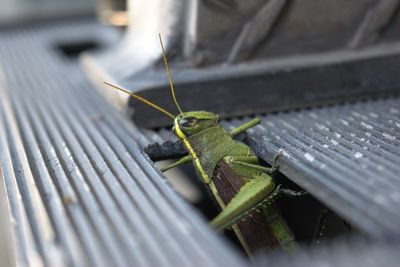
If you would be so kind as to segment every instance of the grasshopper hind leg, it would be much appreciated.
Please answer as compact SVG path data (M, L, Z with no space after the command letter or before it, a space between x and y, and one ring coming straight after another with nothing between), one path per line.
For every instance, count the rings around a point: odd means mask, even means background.
M321 242L321 238L324 234L325 229L327 224L329 215L333 213L332 212L326 208L322 208L320 211L319 217L317 221L317 226L314 232L312 240L312 244L317 245Z
M219 172L214 181L226 205L221 212L210 224L215 228L221 231L232 226L235 232L242 241L246 242L246 246L252 251L262 248L275 248L279 247L286 251L293 251L297 246L291 231L274 203L280 192L279 186L276 186L272 178L262 166L258 165L258 161L256 157L233 156L225 157L220 164L225 167L219 169ZM229 190L231 193L230 198L225 198L225 192ZM235 177L242 181L234 181L232 177ZM235 189L234 187L240 184L242 184Z
M282 151L278 151L278 152L274 157L274 158L272 166L268 172L270 175L278 171L279 171L279 166L277 162L279 158L283 156L283 152Z

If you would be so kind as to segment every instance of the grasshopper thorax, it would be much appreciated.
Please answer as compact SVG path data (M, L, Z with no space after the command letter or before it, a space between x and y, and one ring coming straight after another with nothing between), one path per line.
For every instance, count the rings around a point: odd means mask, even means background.
M183 112L177 116L174 120L173 132L181 139L184 139L192 135L200 132L210 127L218 125L218 115L214 113L210 112L202 111L191 111L189 112Z

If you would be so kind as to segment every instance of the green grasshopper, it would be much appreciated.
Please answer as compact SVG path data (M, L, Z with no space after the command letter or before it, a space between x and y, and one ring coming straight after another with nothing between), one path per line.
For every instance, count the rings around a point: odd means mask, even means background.
M244 124L230 132L226 131L219 123L218 115L208 111L195 111L183 112L177 101L161 37L159 36L166 70L173 99L180 114L175 116L171 113L142 97L118 86L106 82L106 84L126 93L158 110L173 120L173 132L183 143L189 153L178 161L160 170L165 171L185 163L193 161L197 175L210 191L222 210L211 222L211 226L220 231L231 228L247 253L252 256L258 249L273 248L280 248L286 251L292 251L297 245L290 229L285 221L281 216L274 202L275 198L281 193L297 196L301 194L288 189L281 189L270 175L274 171L274 167L268 168L260 165L258 158L250 147L233 139L234 136L260 123L260 119L256 118Z

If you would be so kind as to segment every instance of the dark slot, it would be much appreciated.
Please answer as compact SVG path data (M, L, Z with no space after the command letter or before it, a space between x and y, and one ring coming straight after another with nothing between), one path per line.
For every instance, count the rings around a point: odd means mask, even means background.
M56 45L57 50L61 51L63 55L69 58L75 58L79 56L83 51L95 49L99 48L100 45L96 42L91 40L87 40L85 41L66 43L60 43Z

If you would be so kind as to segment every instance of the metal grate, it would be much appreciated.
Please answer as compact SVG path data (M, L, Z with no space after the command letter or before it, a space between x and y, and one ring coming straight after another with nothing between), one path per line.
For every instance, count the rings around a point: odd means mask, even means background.
M282 253L277 253L266 255L262 255L255 260L255 266L288 266L299 267L304 266L327 267L333 267L337 266L346 267L363 267L384 266L393 267L397 266L400 259L398 252L399 250L399 245L394 243L383 243L379 242L373 243L369 241L358 238L346 240L338 240L327 246L310 249L301 248L296 253L283 255Z
M13 231L19 263L29 265L66 266L241 266L245 263L220 241L199 217L174 192L140 150L138 144L144 145L149 142L136 127L124 119L93 90L75 61L65 57L53 45L61 40L82 39L92 38L100 42L105 29L90 21L79 21L61 25L53 24L0 31L0 60L4 78L1 82L0 129L0 165L4 173L4 180L14 225Z
M393 98L374 101L347 104L324 108L278 114L264 117L262 124L249 131L248 140L259 156L268 162L273 163L275 157L279 152L282 156L277 159L281 172L303 187L324 203L343 216L356 226L372 236L378 238L395 238L399 236L400 213L398 209L400 202L400 98Z

